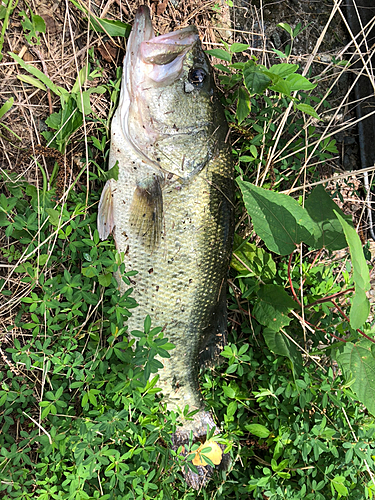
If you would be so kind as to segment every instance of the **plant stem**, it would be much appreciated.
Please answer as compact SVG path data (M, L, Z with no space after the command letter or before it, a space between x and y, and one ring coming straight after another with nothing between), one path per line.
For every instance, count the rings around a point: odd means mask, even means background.
M301 303L296 294L292 283L291 274L291 264L293 253L294 252L292 252L289 257L288 266L288 278L292 294L297 303L302 307Z

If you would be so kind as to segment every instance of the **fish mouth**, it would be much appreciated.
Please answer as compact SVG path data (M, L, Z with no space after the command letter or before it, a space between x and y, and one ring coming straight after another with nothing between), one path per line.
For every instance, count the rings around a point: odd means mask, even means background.
M131 87L135 86L143 79L145 74L156 83L166 85L174 81L179 75L182 69L184 57L199 39L197 28L195 26L191 26L169 33L163 35L155 36L150 15L150 9L146 6L140 6L136 14L132 31L128 43L124 66L131 71L133 81Z

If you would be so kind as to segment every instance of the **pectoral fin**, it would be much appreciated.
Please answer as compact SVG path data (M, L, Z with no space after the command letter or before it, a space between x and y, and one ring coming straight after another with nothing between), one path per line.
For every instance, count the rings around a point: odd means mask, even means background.
M160 240L162 229L163 207L163 199L161 185L161 178L154 174L154 175L146 178L139 182L134 193L130 211L130 225L134 228L137 235L143 240L146 247L151 251L156 248Z
M100 239L103 240L107 239L107 238L114 228L114 217L113 194L113 181L108 180L105 185L100 198L98 209L97 225Z

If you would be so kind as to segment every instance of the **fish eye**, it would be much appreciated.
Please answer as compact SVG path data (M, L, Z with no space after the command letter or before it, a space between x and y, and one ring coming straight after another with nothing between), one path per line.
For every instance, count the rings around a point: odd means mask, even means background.
M192 68L189 72L188 79L190 83L196 86L197 86L201 85L204 81L207 75L206 71L202 68Z

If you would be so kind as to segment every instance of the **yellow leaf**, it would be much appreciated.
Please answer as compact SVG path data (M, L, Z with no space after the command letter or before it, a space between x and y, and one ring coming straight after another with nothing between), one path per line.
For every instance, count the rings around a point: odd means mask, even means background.
M203 444L201 444L197 450L194 458L192 461L193 465L198 466L205 466L208 464L204 460L205 456L211 460L215 465L220 465L222 458L222 450L218 444L214 441L208 441ZM210 446L211 450L206 452L202 455L201 450Z

